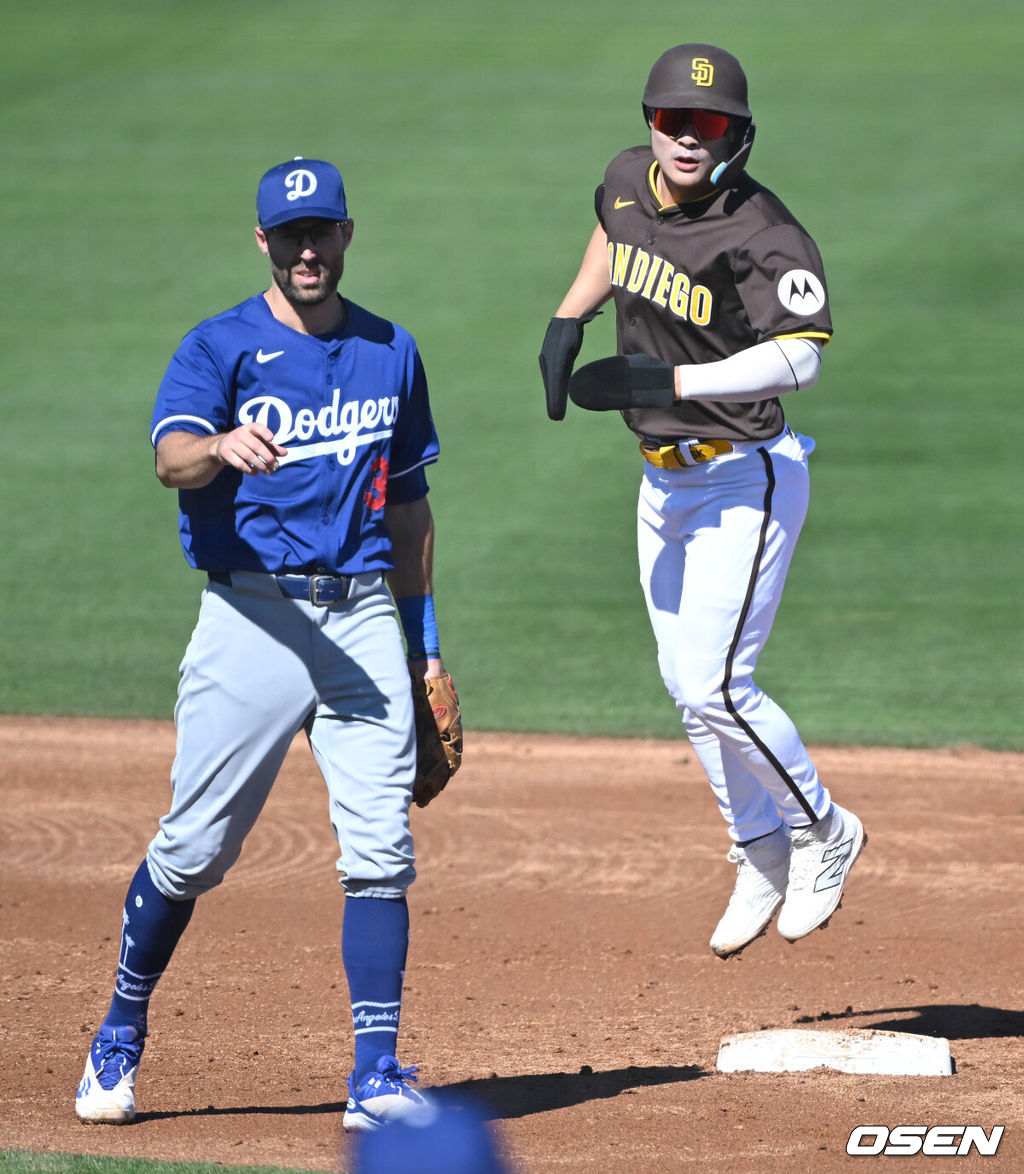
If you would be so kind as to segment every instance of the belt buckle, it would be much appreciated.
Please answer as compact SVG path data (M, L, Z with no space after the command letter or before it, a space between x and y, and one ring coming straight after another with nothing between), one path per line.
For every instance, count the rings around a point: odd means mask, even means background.
M715 445L697 442L688 445L687 448L690 456L695 464L700 464L708 462L719 454Z
M349 579L343 577L328 575L311 575L309 579L309 586L308 590L309 600L314 606L327 606L347 597Z

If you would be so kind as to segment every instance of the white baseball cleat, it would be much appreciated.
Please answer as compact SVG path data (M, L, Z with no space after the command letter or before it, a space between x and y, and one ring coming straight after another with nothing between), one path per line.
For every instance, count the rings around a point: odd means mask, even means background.
M106 1028L102 1027L95 1037L88 1056L83 1077L78 1087L76 1099L76 1114L84 1123L126 1124L132 1122L136 1115L134 1089L138 1068L146 1039L133 1027Z
M789 941L796 941L819 927L823 928L840 903L849 871L859 855L866 839L861 821L852 813L834 804L829 814L814 824L804 828L790 830L792 849L786 899L778 918L777 927L780 934Z
M736 954L765 931L785 897L790 864L790 843L786 828L781 828L742 847L733 844L726 859L737 865L736 883L727 907L710 940L710 946L714 953L723 958Z

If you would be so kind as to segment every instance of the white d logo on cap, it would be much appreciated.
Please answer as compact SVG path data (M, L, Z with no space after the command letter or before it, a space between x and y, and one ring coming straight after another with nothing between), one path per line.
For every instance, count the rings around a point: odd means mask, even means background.
M294 190L290 190L286 198L290 201L311 196L317 190L317 178L311 171L304 169L298 169L289 173L285 179L285 186Z

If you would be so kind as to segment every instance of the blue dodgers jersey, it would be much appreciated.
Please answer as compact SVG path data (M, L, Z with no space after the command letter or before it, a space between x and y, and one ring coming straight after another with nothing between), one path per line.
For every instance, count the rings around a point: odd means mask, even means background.
M267 425L287 451L275 473L246 476L227 466L205 488L179 491L180 536L186 559L194 567L209 571L237 570L349 574L391 568L390 541L384 521L384 503L414 500L427 492L422 468L437 459L439 446L430 411L426 379L415 341L405 330L346 299L348 318L344 329L328 339L302 334L276 320L261 293L193 328L173 355L159 389L152 419L152 445L170 430L213 435L253 421Z

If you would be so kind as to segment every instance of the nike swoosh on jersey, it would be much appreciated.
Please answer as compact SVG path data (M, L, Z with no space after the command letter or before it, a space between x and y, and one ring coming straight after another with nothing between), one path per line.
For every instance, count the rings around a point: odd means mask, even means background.
M615 210L620 210L631 205L635 204L636 200L623 201L621 197L617 197L613 206Z
M266 353L259 349L257 353L256 360L260 365L268 362L284 353L284 350L280 350L273 352Z

